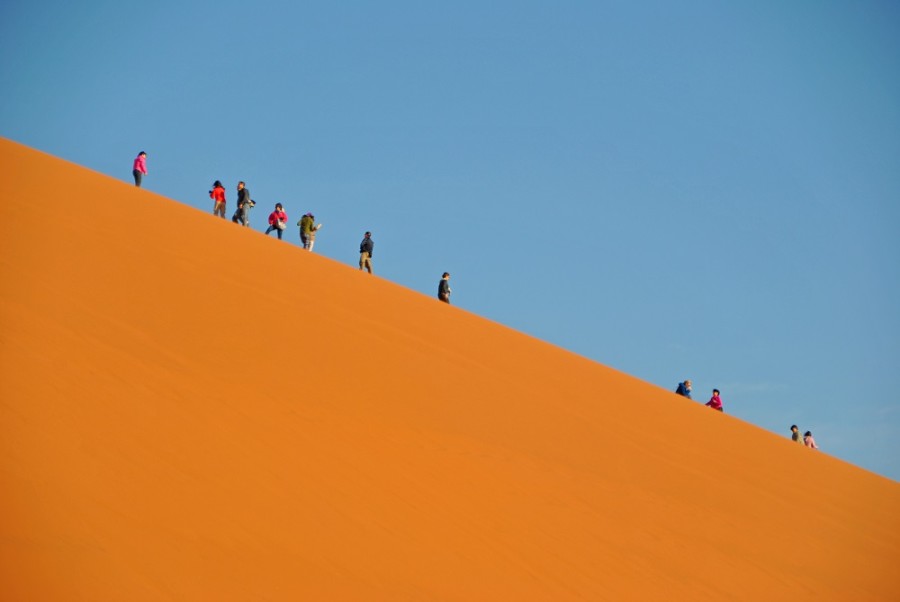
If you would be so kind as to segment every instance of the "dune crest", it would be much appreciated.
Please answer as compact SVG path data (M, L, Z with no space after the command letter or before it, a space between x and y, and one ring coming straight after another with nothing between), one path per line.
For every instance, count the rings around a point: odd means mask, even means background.
M0 167L8 194L0 258L0 597L4 600L842 600L900 599L900 485L543 342L303 249L243 229L135 186L88 170L6 140L0 140Z

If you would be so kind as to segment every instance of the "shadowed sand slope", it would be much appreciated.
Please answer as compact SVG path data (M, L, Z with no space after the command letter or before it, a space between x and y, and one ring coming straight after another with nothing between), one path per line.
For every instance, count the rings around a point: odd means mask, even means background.
M0 598L6 600L897 600L900 596L900 485L535 339L336 262L6 140L0 142L0 166L6 199L0 237Z

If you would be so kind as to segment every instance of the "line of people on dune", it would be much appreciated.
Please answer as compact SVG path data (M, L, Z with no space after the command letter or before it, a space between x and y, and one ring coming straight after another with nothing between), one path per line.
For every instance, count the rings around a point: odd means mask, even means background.
M792 440L803 444L807 447L813 449L819 449L811 432L807 431L801 439L797 425L792 425L790 429L792 434ZM676 389L675 393L692 400L692 382L689 378L684 381L679 383ZM719 389L713 389L712 397L705 405L721 412L724 412Z
M237 185L237 207L231 219L233 223L250 228L250 210L256 205L244 181L239 181ZM314 247L316 235L323 225L315 222L315 217L312 212L307 212L297 223L300 239L305 250L312 252ZM281 202L276 204L274 209L268 216L268 226L264 234L276 233L279 240L283 238L283 233L287 226L288 217ZM366 231L359 247L359 270L373 274L372 260L374 248L371 232ZM226 197L225 186L217 179L208 193L213 202L213 215L224 219L226 215ZM140 151L134 160L132 173L136 187L141 187L143 176L147 174L146 159L148 154L144 151ZM450 273L444 272L438 284L438 299L449 305L452 290L449 285Z

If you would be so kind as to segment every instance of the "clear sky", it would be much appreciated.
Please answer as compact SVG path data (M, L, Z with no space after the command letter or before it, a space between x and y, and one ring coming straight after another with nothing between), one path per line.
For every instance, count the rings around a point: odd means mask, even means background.
M324 224L315 251L353 266L363 231L373 231L376 274L431 296L443 271L451 271L454 304L672 390L686 377L694 381L695 399L705 403L713 387L721 389L726 412L785 437L792 422L813 432L823 451L900 481L900 4L886 1L719 1L273 2L269 1L33 2L10 0L0 6L0 135L126 181L138 150L149 152L146 188L211 213L207 192L215 178L225 182L230 217L237 180L245 180L258 204L251 225L261 231L274 202L283 202L292 224L309 210ZM299 244L293 226L283 244Z

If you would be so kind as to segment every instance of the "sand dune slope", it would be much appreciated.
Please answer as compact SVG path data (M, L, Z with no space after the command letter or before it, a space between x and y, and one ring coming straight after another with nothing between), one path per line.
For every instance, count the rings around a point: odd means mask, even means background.
M658 388L430 298L148 192L7 141L0 141L0 167L6 200L0 242L0 600L899 600L900 596L900 485L683 399Z

